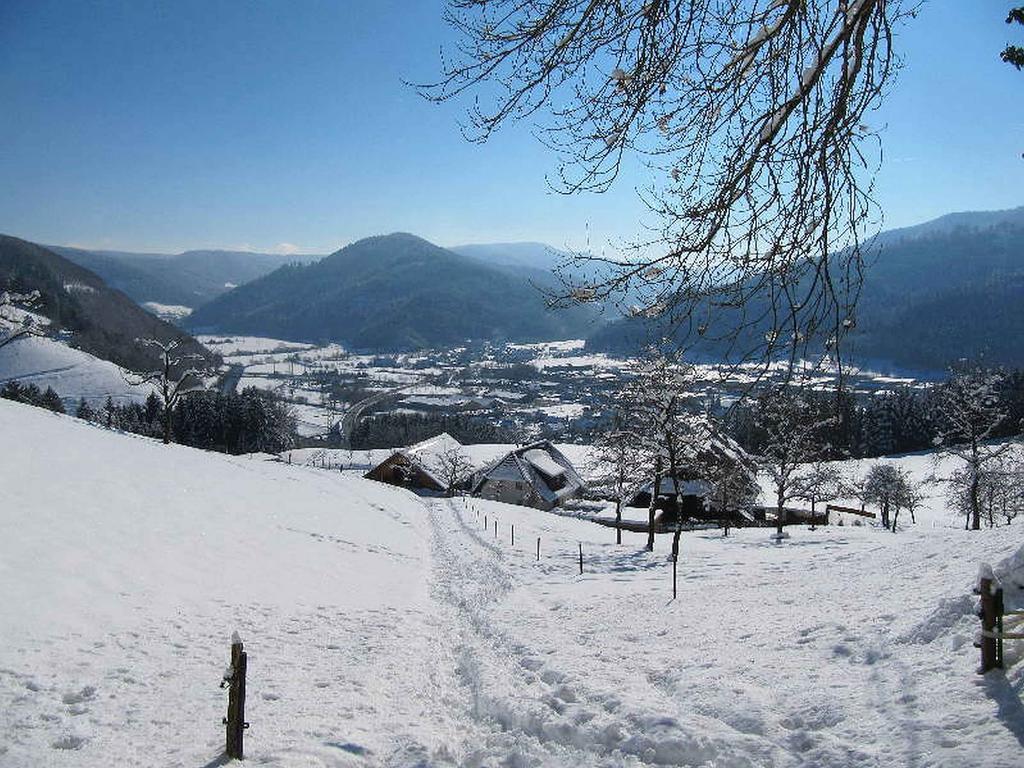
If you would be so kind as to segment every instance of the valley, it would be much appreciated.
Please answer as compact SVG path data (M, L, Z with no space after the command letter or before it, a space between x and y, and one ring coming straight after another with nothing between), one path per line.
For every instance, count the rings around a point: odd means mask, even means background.
M615 394L633 377L640 364L638 359L586 351L584 340L498 344L480 343L449 349L393 354L355 354L336 344L312 345L267 338L212 334L197 339L227 364L241 369L236 388L254 387L272 393L289 403L298 420L299 434L315 443L336 448L343 439L348 447L387 447L396 443L351 445L355 424L350 416L343 435L337 434L350 409L358 404L360 418L394 415L419 416L458 415L485 423L509 442L550 439L562 442L590 442L609 417ZM713 399L726 408L751 390L785 377L782 366L763 372L757 364L737 368L710 364L695 366L694 392ZM901 387L925 387L931 382L909 376L894 376L855 368L843 372L848 391L862 398ZM838 381L837 372L816 371L809 384L827 393Z

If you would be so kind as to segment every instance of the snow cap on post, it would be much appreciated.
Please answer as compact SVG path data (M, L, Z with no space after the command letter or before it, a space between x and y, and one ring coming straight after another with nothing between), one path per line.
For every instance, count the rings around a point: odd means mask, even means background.
M241 644L242 642L238 632L234 631L232 634L231 639L232 645Z
M979 567L978 576L978 588L980 589L982 580L988 579L994 588L996 583L992 567L989 563L981 563Z

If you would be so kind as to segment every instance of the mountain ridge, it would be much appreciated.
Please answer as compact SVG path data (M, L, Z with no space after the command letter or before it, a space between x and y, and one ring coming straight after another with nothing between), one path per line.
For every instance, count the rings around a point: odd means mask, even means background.
M150 254L114 251L95 251L64 246L43 246L67 259L96 273L112 287L122 291L139 304L150 302L191 307L199 306L237 286L262 276L288 263L306 263L323 257L319 255L298 254L288 255L244 251L193 249L174 254Z
M40 291L42 305L37 311L50 319L55 331L64 330L70 333L72 346L132 370L148 370L156 359L153 351L136 343L138 339L153 338L163 342L180 341L183 352L198 354L212 362L215 357L185 332L145 311L122 292L112 288L93 272L40 245L11 236L0 234L0 290Z
M189 316L186 327L219 332L249 333L305 341L334 340L357 348L408 349L490 339L547 340L583 333L591 314L585 311L548 312L542 293L523 276L436 245L411 233L396 232L359 239L311 265L286 266L219 297Z

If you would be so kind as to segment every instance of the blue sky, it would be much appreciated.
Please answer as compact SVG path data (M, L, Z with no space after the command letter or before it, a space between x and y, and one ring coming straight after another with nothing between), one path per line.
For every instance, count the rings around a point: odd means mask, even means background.
M442 0L355 0L284 2L195 2L2 0L0 15L0 231L40 242L113 249L168 252L210 247L326 253L363 236L404 229L444 245L529 239L576 247L632 235L643 215L632 189L645 183L642 174L632 169L609 194L568 198L548 192L545 177L555 169L555 159L531 137L528 125L505 130L485 145L470 144L459 135L460 105L426 103L401 81L427 81L439 72L439 47L450 37L441 20ZM906 66L874 124L884 127L885 162L876 189L889 227L912 224L952 211L1015 207L1024 203L1024 75L998 60L1003 45L1024 40L1024 30L1002 23L1011 0L931 0L898 38Z

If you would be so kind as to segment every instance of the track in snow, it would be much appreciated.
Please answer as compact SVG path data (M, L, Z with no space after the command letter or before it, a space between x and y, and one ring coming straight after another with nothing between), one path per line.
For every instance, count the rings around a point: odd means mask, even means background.
M441 500L431 505L433 571L430 587L438 608L447 653L436 661L451 664L462 695L454 698L463 730L461 741L451 747L450 758L457 765L564 766L642 765L636 758L618 752L578 727L593 717L591 709L579 706L580 694L568 683L566 675L548 666L542 659L543 652L525 646L500 632L494 617L515 582L501 549L486 539L467 520L468 506L461 500ZM620 737L613 723L607 735L612 743Z

